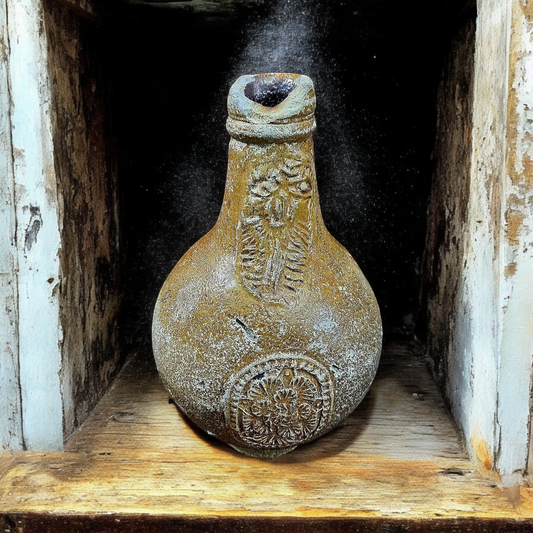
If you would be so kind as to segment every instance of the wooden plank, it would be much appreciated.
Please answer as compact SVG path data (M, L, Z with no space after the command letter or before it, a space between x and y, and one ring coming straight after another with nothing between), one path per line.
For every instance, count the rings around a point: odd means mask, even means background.
M330 533L358 533L383 532L437 533L446 532L462 533L466 531L473 533L514 533L530 531L529 524L519 520L483 520L476 518L407 520L360 517L356 519L350 518L315 518L305 519L261 517L201 517L148 517L140 515L124 515L119 518L108 516L91 516L83 517L27 514L18 518L16 522L7 517L0 516L0 524L10 533L25 533L29 531L43 533L71 532L98 533L116 533L125 531L139 533L202 533L220 531L255 533L307 533L311 532Z
M506 484L520 483L523 474L531 470L531 464L527 462L530 446L532 370L533 358L533 290L531 283L533 276L533 248L531 244L531 233L533 226L533 110L533 3L513 0L511 10L509 54L509 71L506 96L507 112L505 160L503 217L505 221L501 226L502 260L500 271L504 274L501 283L501 313L500 356L498 382L498 436L500 444L497 451L496 465Z
M522 483L531 466L528 462L531 407L533 335L532 306L533 249L531 243L533 188L533 114L530 106L533 96L533 47L531 39L533 22L533 4L519 0L484 0L477 3L477 18L472 18L454 41L440 91L434 180L430 211L426 259L426 294L423 300L428 302L428 349L436 361L437 373L444 385L455 417L465 435L469 452L481 468L495 469L508 486Z
M18 340L23 433L25 446L31 449L60 449L63 444L63 427L60 382L62 329L59 322L60 256L61 244L58 212L61 208L56 186L50 116L50 85L46 66L48 62L45 36L43 32L41 1L27 0L7 0L7 27L10 46L9 53L9 80L11 103L11 115L15 201L18 278Z
M3 356L0 365L0 395L7 400L0 405L0 449L61 450L65 439L86 417L118 371L120 359L118 330L115 326L119 307L119 284L117 174L112 143L108 142L103 75L96 26L90 23L80 24L77 12L54 0L9 0L0 6L0 110L0 176L2 186L0 192L0 296L5 312L0 313L0 344Z
M519 492L506 491L478 473L467 458L459 436L421 359L414 358L404 346L392 346L387 350L375 382L363 403L340 427L324 437L272 461L246 457L198 430L182 417L161 386L151 359L142 354L131 360L85 424L73 435L64 453L16 453L0 480L0 508L17 528L39 524L39 531L56 531L59 523L66 532L82 527L88 531L156 531L158 526L168 531L233 530L241 528L247 531L299 531L310 525L322 531L358 531L409 527L412 531L456 531L476 523L480 531L506 530L533 523L533 498L530 489L521 488Z
M9 38L7 32L7 6L3 2L0 6L0 111L0 173L0 245L0 303L2 311L0 313L0 352L2 360L0 366L0 398L6 399L0 403L0 450L5 449L21 450L23 446L21 406L19 383L18 342L18 305L17 282L18 272L16 244L16 228L14 196L13 152L11 140L11 94L8 77Z
M119 370L121 353L117 320L120 304L120 277L118 177L114 142L108 110L103 65L106 52L101 42L98 25L90 21L81 21L77 14L55 0L44 0L44 22L48 53L48 72L52 91L51 113L55 176L62 200L61 219L61 261L60 320L63 327L61 343L61 386L64 436L68 437L86 418Z
M448 388L455 416L464 432L471 456L489 470L494 468L498 442L497 430L498 376L500 312L499 290L500 276L500 233L502 199L501 181L504 163L506 78L508 63L509 2L488 0L480 4L476 24L472 115L463 117L467 127L472 130L471 163L468 176L463 179L469 180L466 212L460 239L463 257L459 272L458 301L454 310L454 344L450 354ZM442 316L443 321L450 320L450 316Z

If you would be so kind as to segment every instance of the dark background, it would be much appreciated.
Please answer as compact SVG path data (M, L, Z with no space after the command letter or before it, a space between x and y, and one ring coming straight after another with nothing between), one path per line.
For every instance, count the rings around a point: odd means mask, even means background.
M317 130L314 136L317 174L322 211L327 227L357 260L378 298L386 331L411 335L417 321L428 195L430 191L432 167L431 157L436 119L436 91L448 46L463 17L472 14L463 1L337 0L226 3L233 8L206 13L178 9L116 3L103 33L110 79L120 163L125 284L124 321L127 343L149 342L152 310L161 284L183 253L215 224L221 204L225 180L229 137L225 130L227 91L238 75L262 72L296 72L308 75L314 80L317 94Z

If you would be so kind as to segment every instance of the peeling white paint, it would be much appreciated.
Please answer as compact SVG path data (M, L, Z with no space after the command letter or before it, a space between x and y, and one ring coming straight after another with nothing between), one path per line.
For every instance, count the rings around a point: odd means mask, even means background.
M483 470L496 470L505 486L520 483L527 470L530 432L530 401L533 355L533 238L533 175L533 11L521 0L478 0L473 83L472 139L470 169L464 186L460 176L441 169L441 175L449 176L457 188L453 191L441 187L442 196L449 204L444 211L448 246L438 252L445 265L438 273L438 294L431 303L433 327L452 325L449 338L437 343L432 344L444 349L447 392L454 415L464 433L469 452ZM452 153L443 155L441 166L452 160L455 172L460 173L468 164L461 145L452 145L459 139L450 128L447 146ZM459 114L457 131L469 131L470 118ZM468 195L468 204L453 197L463 191ZM466 206L464 214L456 214L452 208ZM459 245L449 247L452 235ZM439 304L449 311L449 315L443 314ZM454 294L449 294L450 287L455 287Z
M63 417L59 373L61 366L61 344L62 334L59 318L58 294L50 280L60 280L59 250L61 246L58 219L59 206L55 181L50 106L51 99L47 65L46 37L42 32L42 2L33 0L7 0L8 32L10 45L9 58L9 83L11 91L11 113L14 179L15 183L15 210L17 222L18 288L20 385L21 389L23 437L26 449L47 450L61 449L63 445Z
M9 45L7 33L7 7L3 2L0 6L0 178L0 249L0 359L0 398L4 399L0 404L0 449L20 450L23 446L21 408L19 381L18 344L17 258L15 232L16 228L14 198L14 184L11 136L11 123L9 111L11 105L8 78L8 63Z
M530 398L533 356L533 229L533 119L533 18L533 10L527 11L518 0L513 3L512 34L510 44L511 53L516 54L516 63L511 66L509 80L509 105L510 125L508 133L507 174L504 181L505 189L504 218L502 222L502 265L504 273L501 285L501 326L498 395L498 420L500 433L497 466L504 484L511 485L519 481L526 471L530 433Z
M479 2L475 49L472 154L470 177L470 193L466 223L463 230L465 264L457 300L455 337L449 366L448 389L454 414L464 432L471 455L485 467L491 468L496 448L496 418L498 390L499 314L499 283L500 273L498 240L493 237L499 234L501 193L499 184L504 170L504 148L506 121L506 76L502 75L507 69L507 45L508 39L509 3L497 0L484 0Z

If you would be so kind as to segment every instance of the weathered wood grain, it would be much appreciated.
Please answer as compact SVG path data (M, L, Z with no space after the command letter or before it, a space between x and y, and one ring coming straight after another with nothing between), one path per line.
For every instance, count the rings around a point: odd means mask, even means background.
M519 0L485 0L477 3L477 9L452 43L439 94L434 179L429 216L425 268L426 287L423 300L428 302L428 346L457 422L466 436L468 450L481 468L497 469L507 486L519 484L531 469L530 441L533 336L531 279L533 275L533 250L531 243L533 188L533 122L531 108L533 80L532 3Z
M0 398L6 399L0 403L0 450L7 449L22 450L22 410L19 385L18 341L17 255L16 246L15 191L13 167L13 149L11 139L11 102L8 61L9 55L9 40L7 30L7 6L4 2L0 6L0 111L0 173L0 255L0 352L2 359L0 366Z
M106 53L98 36L98 25L93 21L81 19L77 11L56 0L43 0L44 24L48 46L48 66L52 96L50 116L54 146L53 154L57 185L62 197L61 216L61 248L60 319L62 327L61 352L61 385L64 435L66 439L87 416L115 376L121 363L117 319L120 301L119 283L120 279L118 175L109 107L107 103L107 84L105 80L104 57ZM80 4L93 4L75 1Z
M412 356L405 347L393 346L387 350L375 382L365 401L343 425L326 436L278 459L264 460L243 456L191 426L168 400L149 357L143 354L131 359L111 389L79 431L73 435L64 453L20 453L10 456L0 481L0 507L13 525L10 531L63 531L157 531L158 526L166 531L301 531L311 526L317 531L405 531L458 531L467 526L479 531L516 531L533 525L533 498L528 488L515 493L500 489L491 480L478 474L466 456L458 434L425 367L425 362Z
M504 185L505 199L502 208L505 220L500 254L504 258L500 267L504 274L500 287L502 303L500 358L498 388L498 427L501 444L498 448L497 467L509 484L516 483L525 472L531 473L532 466L530 453L533 446L530 435L531 425L531 389L533 385L532 367L533 353L533 322L531 312L533 305L533 291L531 285L533 274L533 252L531 234L533 223L533 110L533 3L515 0L512 4L509 26L509 70L507 82L507 126L506 133Z
M81 12L55 0L9 0L0 7L0 224L0 301L2 305L0 316L0 396L4 400L0 406L0 449L62 450L65 439L86 417L118 371L120 355L116 323L119 305L119 283L117 170L106 102L102 48L95 23L78 17ZM80 6L93 3L80 0L73 2Z
M18 304L18 321L17 332L20 392L22 411L22 426L24 446L35 449L61 449L63 444L63 421L60 378L62 329L59 318L60 253L61 249L59 212L61 208L61 199L58 193L53 157L53 141L50 121L51 99L50 81L47 69L48 57L42 20L43 14L41 2L30 0L7 0L7 32L9 40L9 73L11 137L14 184L14 209L16 224L16 273Z

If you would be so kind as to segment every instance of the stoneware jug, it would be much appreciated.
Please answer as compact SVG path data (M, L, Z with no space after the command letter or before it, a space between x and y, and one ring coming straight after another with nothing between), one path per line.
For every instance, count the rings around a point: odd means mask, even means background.
M153 318L153 348L159 374L174 401L196 425L247 455L274 458L326 433L352 412L366 394L375 375L381 350L382 330L379 309L372 290L353 258L327 231L321 215L315 175L312 134L315 128L315 94L312 81L307 76L291 74L242 75L229 90L227 129L230 135L228 171L223 205L216 226L181 257L160 291Z

